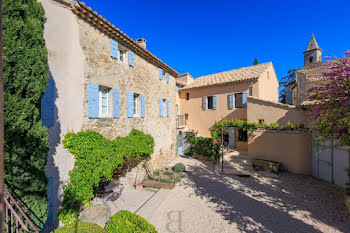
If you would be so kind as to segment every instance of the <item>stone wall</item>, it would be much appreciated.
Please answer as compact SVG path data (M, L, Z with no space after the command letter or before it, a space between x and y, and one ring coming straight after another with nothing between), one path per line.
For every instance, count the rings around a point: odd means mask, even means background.
M164 80L159 80L159 68L141 58L135 54L134 57L134 67L129 66L127 55L124 63L110 56L110 38L81 19L78 20L80 35L80 43L85 56L84 69L85 82L84 93L84 123L82 128L86 130L90 129L99 132L106 137L112 139L118 136L126 136L133 128L140 130L153 136L155 140L155 146L151 161L149 162L150 169L160 168L165 166L169 162L176 157L176 110L175 106L176 102L176 95L175 78L171 76L169 84ZM88 93L87 88L89 82L94 83L110 88L118 88L120 91L120 118L116 119L110 118L88 119ZM145 95L145 118L127 118L127 92L129 91L140 94ZM164 112L165 117L160 117L159 112L159 98L170 100L170 116L166 118L166 112Z

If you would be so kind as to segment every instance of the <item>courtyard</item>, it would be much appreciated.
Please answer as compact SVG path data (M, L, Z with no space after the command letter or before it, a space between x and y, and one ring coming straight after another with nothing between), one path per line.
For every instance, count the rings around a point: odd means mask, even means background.
M349 215L344 205L344 193L343 189L312 177L283 172L276 175L268 172L256 172L248 166L249 161L242 155L235 158L231 156L225 156L225 170L238 171L251 174L251 177L240 177L231 172L231 175L215 172L215 166L210 162L204 162L189 158L179 158L175 161L185 163L187 172L181 182L172 190L168 194L155 210L145 218L153 224L159 232L284 232L348 232L350 228Z

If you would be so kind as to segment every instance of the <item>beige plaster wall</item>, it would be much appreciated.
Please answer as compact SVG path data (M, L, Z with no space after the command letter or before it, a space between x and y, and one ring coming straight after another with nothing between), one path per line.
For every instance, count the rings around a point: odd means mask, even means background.
M275 161L282 163L283 168L295 173L309 175L311 174L311 157L310 136L309 132L295 131L290 131L258 130L248 134L248 155L253 158L257 158Z
M261 99L267 100L275 102L278 102L278 93L279 83L273 66L272 63L268 67L262 74L259 78L258 83L258 95L252 95L258 97Z
M49 201L49 214L52 218L48 220L49 225L54 222L59 210L60 202L63 197L63 187L69 180L68 172L73 169L74 161L73 157L63 146L62 141L65 134L69 131L79 131L83 124L84 74L84 55L79 42L79 30L75 15L72 14L71 10L51 0L40 0L45 11L45 16L47 19L44 29L44 36L48 53L49 76L55 81L55 123L53 127L48 127L49 143L50 148L48 156L48 160L45 169L46 173L49 179L48 193Z
M82 48L85 56L84 65L84 71L85 81L84 85L83 118L84 122L83 129L89 129L99 132L106 137L113 139L118 136L127 136L133 128L140 130L153 136L155 141L154 151L150 164L150 169L161 168L176 157L176 99L175 77L170 76L170 83L168 85L165 80L159 80L159 68L141 58L135 54L134 59L135 67L129 66L128 62L124 63L111 57L110 54L110 38L79 18L78 22L79 26L80 42ZM88 97L87 88L89 82L94 83L110 88L118 88L120 91L120 119L107 118L88 119ZM145 95L145 118L127 118L127 91ZM166 118L166 111L164 111L164 117L159 117L159 98L170 100L170 116Z
M181 115L188 114L188 119L186 123L186 127L192 130L199 131L200 136L207 137L211 137L211 129L215 121L219 121L224 118L228 120L240 120L238 119L247 120L247 108L240 108L228 109L228 94L233 93L241 93L249 90L250 82L241 83L231 85L203 88L194 89L190 90L184 90L180 92L180 111ZM207 109L203 111L202 104L202 100L203 96L211 96L216 94L217 98L217 106L216 110ZM186 101L186 93L190 93L190 99ZM256 94L253 90L254 96Z
M247 121L251 123L257 123L261 118L264 122L268 124L278 122L280 126L283 126L290 122L298 125L303 122L307 126L306 116L304 111L294 106L290 105L272 102L259 99L252 97L248 97L247 112L247 117L248 115Z

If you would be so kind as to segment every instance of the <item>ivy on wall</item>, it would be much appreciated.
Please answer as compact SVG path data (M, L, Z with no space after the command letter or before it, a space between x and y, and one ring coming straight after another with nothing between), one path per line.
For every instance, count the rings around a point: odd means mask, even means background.
M43 36L44 24L45 22L44 11L40 3L35 0L3 0L3 44L4 48L3 59L4 97L5 165L5 184L9 191L14 197L36 226L41 229L46 219L48 209L46 192L47 188L47 178L44 171L44 167L47 161L48 145L48 136L45 127L42 126L40 118L40 106L41 98L48 84L47 52Z
M90 199L94 197L93 188L98 186L102 177L109 181L112 179L112 175L115 170L122 168L124 160L131 157L140 158L144 158L153 153L154 141L153 137L140 131L133 129L129 135L125 137L118 137L112 141L103 137L101 134L93 131L85 131L77 133L67 133L63 141L64 146L69 152L73 154L76 160L74 169L69 173L70 177L70 183L64 187L64 199L59 216L60 221L66 224L74 222L79 215L79 211L83 204L87 203Z

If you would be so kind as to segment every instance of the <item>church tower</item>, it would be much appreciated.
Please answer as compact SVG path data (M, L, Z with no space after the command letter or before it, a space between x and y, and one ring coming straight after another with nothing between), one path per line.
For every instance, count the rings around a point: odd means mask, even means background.
M304 66L317 62L322 62L322 50L318 45L313 34L312 35L312 36L306 50L302 53L304 53Z

